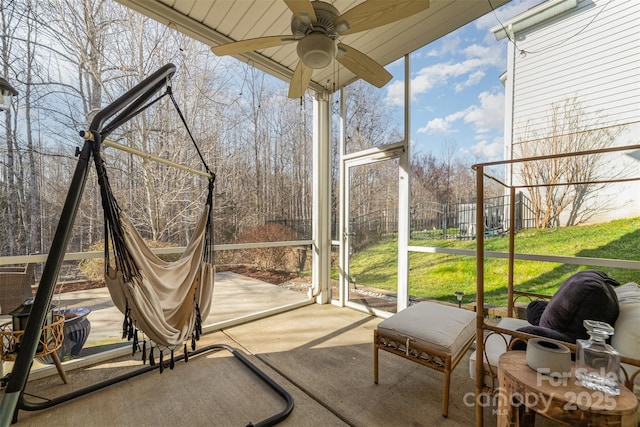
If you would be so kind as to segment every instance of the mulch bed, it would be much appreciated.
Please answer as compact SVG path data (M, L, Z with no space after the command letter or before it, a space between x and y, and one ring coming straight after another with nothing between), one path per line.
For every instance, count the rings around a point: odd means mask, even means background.
M274 270L263 270L255 267L244 265L236 265L232 266L217 266L216 269L217 272L229 271L263 281L271 284L278 285L288 282L299 277L299 275L291 272Z
M72 292L91 289L101 288L106 286L104 280L89 279L87 280L80 280L64 282L60 282L56 284L55 293L61 293Z

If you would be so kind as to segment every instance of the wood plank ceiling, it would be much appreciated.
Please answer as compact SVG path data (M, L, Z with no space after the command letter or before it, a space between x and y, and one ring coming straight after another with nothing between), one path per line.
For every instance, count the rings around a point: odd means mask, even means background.
M228 42L267 36L291 34L291 12L283 0L115 0L120 3L166 25L172 24L181 32L213 47ZM366 54L384 66L389 64L491 11L491 5L496 8L510 0L431 0L429 8L423 12L403 20L370 30L341 36L340 41ZM298 61L296 43L292 43L234 56L285 81L289 82ZM319 91L325 88L333 91L356 80L357 76L336 61L331 66L313 72L310 88ZM343 13L364 0L326 0ZM395 0L368 0L374 2L389 2Z

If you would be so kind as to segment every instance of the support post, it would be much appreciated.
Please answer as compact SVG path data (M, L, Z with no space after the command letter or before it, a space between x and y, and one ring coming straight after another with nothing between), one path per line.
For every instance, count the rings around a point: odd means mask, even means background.
M509 202L509 243L508 276L508 308L507 313L508 317L513 317L514 309L514 269L515 237L515 187L510 187Z
M476 259L477 262L476 275L477 284L476 289L476 351L475 382L475 391L476 427L483 427L483 408L480 402L480 397L483 391L484 371L484 208L483 204L484 200L484 169L482 165L477 165L476 170Z
M326 90L314 96L313 107L313 202L312 216L313 220L312 229L314 244L312 263L313 267L312 278L316 301L321 304L330 303L331 217L330 209L331 205L330 194L331 190L330 171L330 147L331 143L330 120L330 95Z
M404 149L399 158L398 211L398 277L397 300L397 313L408 307L410 298L409 279L409 254L408 247L410 243L410 231L411 227L410 218L410 212L411 200L410 196L411 164L409 136L410 134L410 97L410 58L407 54L404 59L405 60L404 117Z

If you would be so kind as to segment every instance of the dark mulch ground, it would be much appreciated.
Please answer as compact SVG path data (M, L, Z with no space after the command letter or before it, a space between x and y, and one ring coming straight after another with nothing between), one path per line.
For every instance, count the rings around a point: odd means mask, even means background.
M54 293L60 293L71 292L90 289L101 288L105 286L104 280L97 280L92 279L88 280L78 280L74 281L60 282L56 284L56 288Z
M230 271L239 274L257 279L272 284L279 285L300 277L297 273L287 272L288 271L268 270L263 270L255 267L244 265L236 265L232 266L220 266L215 268L217 272Z

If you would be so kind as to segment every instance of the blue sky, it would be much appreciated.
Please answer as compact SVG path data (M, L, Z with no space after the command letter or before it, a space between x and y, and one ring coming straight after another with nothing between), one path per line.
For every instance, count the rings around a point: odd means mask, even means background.
M412 97L411 137L413 153L431 153L442 157L446 151L452 148L456 156L468 158L471 162L503 159L504 89L499 77L506 70L507 52L507 40L496 41L490 29L538 4L544 0L514 0L493 13L490 13L425 47L415 52L411 57L412 65L411 77ZM386 99L392 106L402 102L403 82L395 78L386 87ZM396 63L386 68L395 76L403 76L402 63Z

